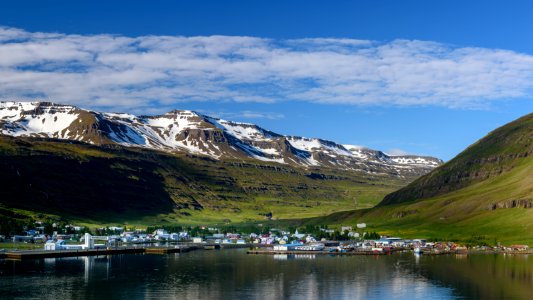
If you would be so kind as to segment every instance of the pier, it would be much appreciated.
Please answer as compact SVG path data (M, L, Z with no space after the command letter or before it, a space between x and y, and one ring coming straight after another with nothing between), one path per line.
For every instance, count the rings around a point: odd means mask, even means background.
M326 251L319 251L297 250L271 250L255 249L253 250L248 250L246 254L257 254L276 255L280 254L293 255L303 255L307 254L318 255L385 255L393 253L393 251L379 252L381 251L352 251L342 252L336 251L332 252Z
M65 257L92 256L105 255L130 254L160 254L183 253L198 250L228 248L246 248L250 247L250 244L227 245L213 244L189 244L184 245L157 247L152 246L146 247L120 247L100 249L74 250L34 250L12 251L8 251L0 254L0 258L14 259L18 260L29 259L54 258Z

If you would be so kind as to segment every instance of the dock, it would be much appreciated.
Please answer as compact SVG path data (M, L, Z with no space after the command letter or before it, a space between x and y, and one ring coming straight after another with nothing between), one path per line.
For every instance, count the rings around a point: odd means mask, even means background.
M246 254L255 254L276 255L280 254L293 255L304 255L308 254L317 255L348 255L346 256L355 255L387 255L393 253L390 251L385 252L373 251L353 251L341 252L337 251L333 252L325 251L320 251L286 250L287 251L281 250L269 250L256 249L252 250L248 250Z
M10 259L19 259L17 260L25 259L48 258L65 257L88 256L106 255L115 254L127 254L144 253L144 248L114 248L110 249L98 249L76 250L37 250L15 251L9 251L5 253L5 258Z
M144 253L149 254L162 254L179 253L183 253L192 251L197 250L204 249L204 247L202 246L188 246L184 247L155 247L145 248L145 249Z
M160 255L176 253L184 253L197 250L228 248L249 248L251 244L185 244L183 245L156 247L152 246L148 247L118 247L99 249L73 250L33 250L11 251L0 253L0 258L13 259L17 260L68 257L91 256L107 255L128 254L160 254Z

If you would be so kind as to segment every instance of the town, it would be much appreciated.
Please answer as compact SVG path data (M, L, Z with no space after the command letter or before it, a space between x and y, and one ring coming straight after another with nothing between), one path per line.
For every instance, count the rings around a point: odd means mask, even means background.
M206 226L186 227L182 226L166 227L150 227L143 229L129 228L125 226L100 227L92 231L88 228L71 224L60 225L55 223L47 225L37 221L31 229L26 230L21 234L15 234L8 237L0 236L0 256L22 257L49 257L94 255L103 252L86 252L90 250L106 250L106 254L137 253L142 250L147 253L161 253L184 252L197 249L248 248L248 254L305 254L380 255L401 251L411 251L417 254L435 255L446 254L466 254L472 251L490 253L502 252L513 253L529 253L529 247L525 245L495 246L462 244L449 241L436 241L423 238L408 239L382 235L367 230L367 224L361 223L354 226L342 226L336 229L328 228L328 226L308 226L301 228L276 229L260 224L239 228L232 226L218 227ZM9 250L1 248L9 244Z

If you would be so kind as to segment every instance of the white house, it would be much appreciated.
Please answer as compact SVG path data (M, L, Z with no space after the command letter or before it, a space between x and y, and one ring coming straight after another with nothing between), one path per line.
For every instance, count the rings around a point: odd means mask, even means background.
M352 226L342 226L341 228L341 232L348 231L352 231Z
M360 236L361 235L357 232L350 231L348 234L349 237L359 238Z
M156 229L153 234L154 235L166 235L169 233L164 229Z
M317 241L316 240L313 236L309 235L308 235L305 240L307 244L308 243L312 243Z
M179 240L180 238L180 234L178 233L172 233L169 235L169 239L172 240Z
M305 237L307 235L305 234L300 234L298 231L297 229L293 235L293 237L296 237L297 239L301 239Z

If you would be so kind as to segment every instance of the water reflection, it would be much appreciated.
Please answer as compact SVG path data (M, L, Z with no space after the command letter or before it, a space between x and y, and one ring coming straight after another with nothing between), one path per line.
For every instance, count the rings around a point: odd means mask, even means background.
M274 254L273 256L274 260L279 260L298 259L316 259L316 255L314 254Z
M127 255L18 261L0 261L0 295L10 298L16 297L57 298L88 298L92 299L113 298L144 299L232 299L236 298L249 299L381 299L385 298L406 299L496 298L505 296L527 299L533 288L533 266L526 256L470 256L466 257L444 256L424 256L416 257L409 253L389 256L354 256L348 257L279 255L275 256L247 255L241 250L225 250L221 251L202 251L171 255Z

